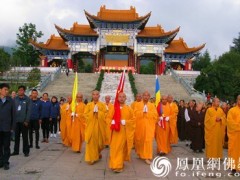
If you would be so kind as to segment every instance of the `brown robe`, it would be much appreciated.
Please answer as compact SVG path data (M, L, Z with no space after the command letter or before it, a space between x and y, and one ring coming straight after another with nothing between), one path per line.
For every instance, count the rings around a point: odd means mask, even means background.
M187 108L179 106L178 108L179 110L178 115L177 124L178 134L180 141L184 141L186 138L186 126L185 113L185 109Z
M205 112L199 111L201 112L194 111L192 115L192 117L190 121L191 128L192 132L192 142L191 147L194 151L198 150L202 150L204 147L204 124Z

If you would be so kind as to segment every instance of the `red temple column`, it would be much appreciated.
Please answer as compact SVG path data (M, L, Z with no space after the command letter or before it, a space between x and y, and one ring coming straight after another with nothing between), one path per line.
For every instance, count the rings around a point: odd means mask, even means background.
M140 74L140 57L137 57L137 73Z
M48 61L47 57L41 60L41 66L44 67L48 67Z
M93 59L92 68L92 72L94 73L96 69L96 64L97 56L95 55L93 55Z
M67 65L69 69L73 69L73 63L72 59L67 59Z
M164 72L166 67L166 61L161 61L161 63L159 65L159 75L163 75Z
M184 71L185 70L192 70L192 64L188 59L185 63Z

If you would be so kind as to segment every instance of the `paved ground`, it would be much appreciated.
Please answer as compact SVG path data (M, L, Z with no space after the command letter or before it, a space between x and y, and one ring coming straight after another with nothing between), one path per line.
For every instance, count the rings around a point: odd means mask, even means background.
M78 179L85 180L97 179L95 180L108 180L112 179L117 180L133 180L156 179L160 179L159 177L155 177L150 169L149 165L145 164L142 160L138 159L134 151L132 153L132 163L125 163L124 172L117 174L111 171L108 167L108 161L109 149L104 149L102 154L103 156L102 160L91 166L86 164L84 161L84 151L81 153L75 153L71 151L71 149L64 147L61 143L59 138L52 138L48 144L40 144L41 149L39 150L32 148L29 157L24 157L22 152L17 156L10 157L10 170L6 171L0 168L0 180L10 179L11 180L19 180L23 179L29 180L33 179L46 180ZM204 157L204 154L194 153L182 142L172 148L172 152L169 155L165 156L170 159L172 169L169 174L165 179L205 179L202 175L196 174L197 171L185 170L180 170L183 166L183 162L178 164L177 159L180 158L188 158L188 166L190 170L193 165L197 165L193 162L193 158L200 158ZM219 173L212 177L207 174L207 178L217 178L219 174L223 177L217 179L229 179L228 175L229 171L224 171L222 165L220 170L198 171L202 173L206 172ZM205 159L204 164L205 169L207 164ZM226 155L227 151L225 149L224 154ZM177 163L179 168L176 171ZM193 172L195 172L194 177Z

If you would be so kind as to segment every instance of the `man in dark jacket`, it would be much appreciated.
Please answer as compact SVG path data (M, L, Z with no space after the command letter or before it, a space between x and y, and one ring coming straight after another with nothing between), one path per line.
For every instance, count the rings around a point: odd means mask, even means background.
M50 123L49 125L51 110L51 102L50 102L48 97L48 93L44 93L43 95L43 99L41 103L41 118L42 122L41 126L43 133L43 138L42 142L44 142L48 143L49 133Z
M33 129L35 132L35 144L36 149L40 149L39 144L39 132L41 120L41 102L38 98L38 91L35 89L33 89L31 93L31 99L32 105L31 109L30 122L29 130L30 148L34 147L33 146Z
M16 115L15 142L14 151L12 154L13 155L18 155L19 153L20 136L22 133L23 143L23 152L26 158L27 157L29 156L29 150L28 135L29 121L31 113L31 102L28 96L25 95L26 86L19 86L18 89L18 95L15 99Z
M5 83L1 83L3 84L0 84L0 168L4 167L4 170L8 170L9 168L10 148L11 130L13 130L15 121L15 106L14 102L11 97L8 97L9 85Z

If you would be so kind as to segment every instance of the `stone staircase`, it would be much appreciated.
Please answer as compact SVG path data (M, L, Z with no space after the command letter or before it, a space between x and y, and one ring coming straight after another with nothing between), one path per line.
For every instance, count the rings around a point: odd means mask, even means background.
M101 89L100 94L100 99L103 103L105 101L105 97L106 95L110 95L112 104L115 99L116 92L121 76L121 74L114 73L110 73L110 74L105 73L104 76L104 80L103 80ZM134 96L131 89L130 83L128 78L128 74L126 72L125 77L124 92L125 92L127 97L126 104L132 104L130 103L134 101Z
M58 78L50 83L41 93L46 92L48 93L50 98L53 96L61 97L65 97L72 94L72 90L74 81L75 75L74 73L70 73L67 77L65 73L61 73ZM89 73L78 73L78 91L83 93L84 99L86 99L87 98L89 102L91 99L91 95L92 89L93 91L96 86L97 80L98 80L99 74Z
M161 95L166 95L170 94L173 95L174 99L178 100L182 99L186 100L190 100L191 98L191 97L187 92L182 85L174 80L171 75L165 75L163 76L158 76L160 84L160 89ZM137 87L138 92L141 93L147 90L151 94L151 98L155 96L155 75L150 75L136 74L135 76L134 74L136 89Z

